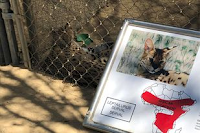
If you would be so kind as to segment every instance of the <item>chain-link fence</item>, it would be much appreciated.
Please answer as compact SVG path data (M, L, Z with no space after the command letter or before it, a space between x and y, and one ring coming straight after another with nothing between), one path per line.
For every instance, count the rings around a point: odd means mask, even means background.
M62 79L65 81L74 83L83 87L96 87L102 74L105 65L123 22L124 18L130 18L138 20L150 22L196 30L200 30L200 0L20 0L18 2L21 13L24 17L24 22L25 26L24 28L30 54L32 69L52 75L53 77Z

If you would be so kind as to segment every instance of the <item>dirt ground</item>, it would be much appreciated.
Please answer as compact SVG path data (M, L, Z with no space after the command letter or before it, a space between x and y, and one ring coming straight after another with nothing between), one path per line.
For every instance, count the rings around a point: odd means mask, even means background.
M55 80L47 76L18 67L4 66L0 68L0 133L96 133L98 132L83 127L82 124L85 115L94 95L95 91L94 89L82 89L78 87L68 83L64 83L60 80Z

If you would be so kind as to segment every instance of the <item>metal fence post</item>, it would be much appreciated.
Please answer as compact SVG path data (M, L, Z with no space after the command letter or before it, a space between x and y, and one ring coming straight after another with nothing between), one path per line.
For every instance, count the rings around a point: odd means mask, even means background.
M4 23L2 16L2 10L0 9L0 39L1 43L0 48L1 46L1 51L0 51L2 56L1 57L4 63L2 63L3 66L3 64L7 65L11 63L11 56L9 48L9 44L8 43L6 31ZM1 9L2 6L0 6Z
M0 41L0 66L3 65L4 65L4 59L2 47L1 43L1 39Z
M16 0L12 0L11 2L15 16L14 19L16 23L16 26L18 33L22 48L23 58L24 63L25 67L30 68L31 68L31 65L30 58L28 50L27 41L24 35L24 31L23 28L24 28L20 17L19 16L18 4Z
M10 50L11 54L12 63L13 65L17 65L19 64L19 60L18 51L17 43L14 27L12 17L13 14L11 10L10 9L10 5L9 0L0 0L0 3L3 5L8 5L6 6L1 6L3 7L2 10L2 16L4 20L7 36Z
M29 49L29 53L31 53L36 50L35 48L35 44L38 44L37 39L36 40L37 36L35 26L34 17L32 13L31 13L33 9L32 8L31 4L31 0L23 0L22 7L23 7L23 11L26 22L26 25L28 29L28 36L31 41L30 40L30 44L28 48L29 48L28 51ZM34 58L38 60L39 60L37 55L35 53ZM30 58L30 62L32 63L35 61L31 62L31 58L33 57L29 56ZM34 64L31 64L31 68L33 65Z
M2 33L2 29L3 23L1 13L1 8L0 10L0 65L4 65L4 58L2 46L1 38L3 37Z

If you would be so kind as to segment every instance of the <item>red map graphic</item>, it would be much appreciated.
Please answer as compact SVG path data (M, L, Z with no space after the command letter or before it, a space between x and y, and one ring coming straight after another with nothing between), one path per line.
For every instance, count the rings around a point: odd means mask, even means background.
M164 133L167 133L169 129L172 129L173 127L174 122L183 114L186 112L186 111L182 109L182 106L189 106L193 105L195 101L190 98L185 99L173 100L167 100L161 99L150 93L150 92L147 91L142 94L142 96L143 100L151 104L158 106L163 107L172 111L173 111L173 113L172 115L161 113L157 113L156 115L156 119L154 124Z

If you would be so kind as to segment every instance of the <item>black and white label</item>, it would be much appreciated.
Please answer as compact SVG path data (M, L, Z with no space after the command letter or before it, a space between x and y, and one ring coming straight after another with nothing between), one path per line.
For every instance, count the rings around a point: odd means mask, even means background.
M104 104L103 108L101 112L102 115L110 117L121 120L123 121L130 122L134 111L136 106L135 104L119 100L113 98L107 97L107 98Z

